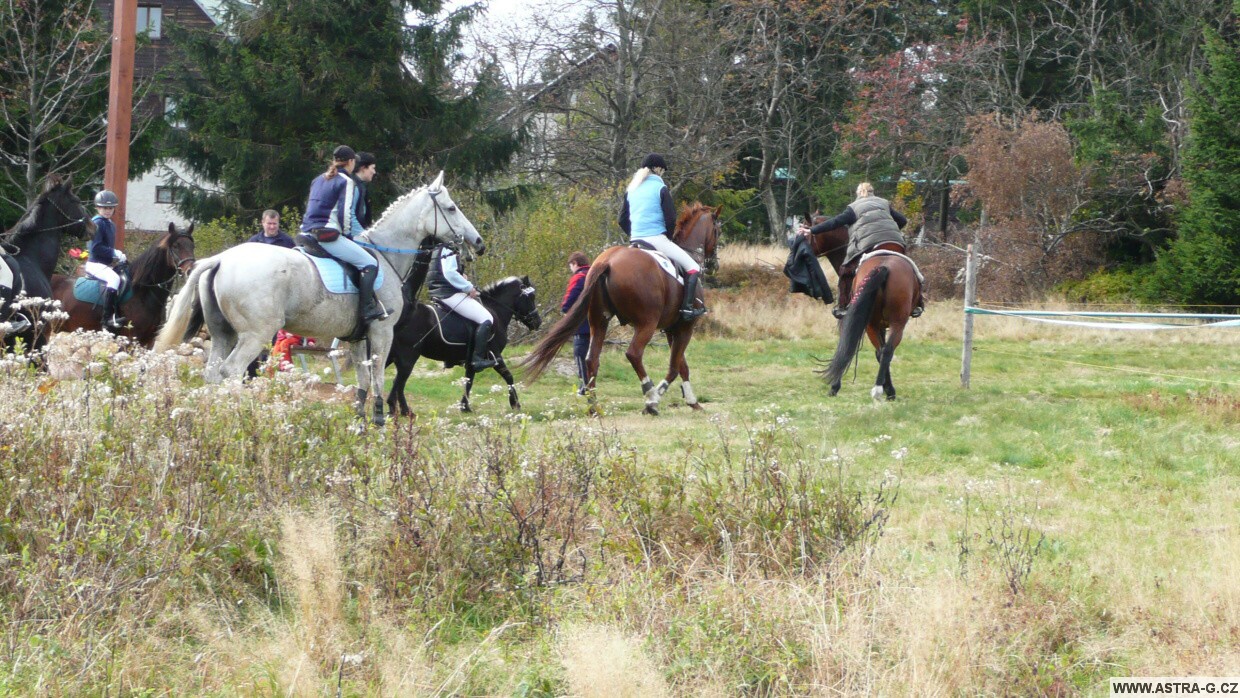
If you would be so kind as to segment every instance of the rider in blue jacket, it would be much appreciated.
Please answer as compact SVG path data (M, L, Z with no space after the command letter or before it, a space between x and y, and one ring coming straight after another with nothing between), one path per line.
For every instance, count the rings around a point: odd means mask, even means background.
M127 321L117 314L118 300L121 277L113 267L127 262L123 252L115 248L116 228L111 219L119 205L119 199L111 190L103 190L97 194L94 201L98 214L92 219L96 227L95 235L90 244L88 261L83 265L85 272L105 283L103 303L103 326L111 330L121 330Z
M697 307L695 303L700 273L700 265L683 249L670 239L675 230L676 214L670 193L661 176L667 170L667 163L661 155L653 153L645 157L640 168L629 183L619 219L619 225L634 240L641 239L669 258L685 275L685 287L680 313L682 320L690 321L706 313L706 307Z
M313 234L326 252L359 270L359 302L363 324L386 318L390 314L374 296L374 284L378 274L378 266L375 258L353 241L356 191L355 183L350 174L357 157L352 148L342 145L335 149L332 164L327 171L313 179L301 228L302 233Z

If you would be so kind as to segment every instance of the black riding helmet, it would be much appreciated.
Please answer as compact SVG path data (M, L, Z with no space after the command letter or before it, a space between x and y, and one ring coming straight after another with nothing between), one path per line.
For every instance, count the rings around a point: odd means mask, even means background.
M657 153L649 153L643 160L640 167L651 169L660 168L664 170L668 170L668 166L663 156Z

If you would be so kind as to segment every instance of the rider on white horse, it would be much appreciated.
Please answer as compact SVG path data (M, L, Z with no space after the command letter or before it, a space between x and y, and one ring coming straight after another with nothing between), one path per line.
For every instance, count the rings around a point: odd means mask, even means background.
M675 231L676 213L669 190L661 177L668 165L660 154L650 153L646 157L628 185L618 224L634 241L639 239L653 247L673 262L685 275L685 287L680 313L682 320L690 321L706 313L705 307L695 307L700 267L689 254L670 238Z
M96 195L94 201L98 214L92 219L96 226L95 236L90 244L88 261L83 265L86 273L104 282L105 286L102 315L104 327L117 331L125 326L126 319L117 314L118 296L121 280L120 275L112 267L124 263L127 259L122 251L115 249L115 226L111 219L120 203L117 195L109 190L103 190Z
M356 155L352 148L343 145L336 148L333 154L333 163L324 174L319 175L312 182L301 231L315 236L321 247L334 257L357 268L361 272L358 284L361 319L364 324L388 317L389 313L375 298L374 287L379 268L376 259L353 241L356 193L356 184L349 175L356 161Z
M473 354L469 362L475 372L495 366L496 362L490 357L488 348L493 326L493 317L479 300L479 293L476 288L461 272L459 265L459 255L456 249L448 244L441 244L434 250L426 283L430 296L455 313L476 325L473 341Z

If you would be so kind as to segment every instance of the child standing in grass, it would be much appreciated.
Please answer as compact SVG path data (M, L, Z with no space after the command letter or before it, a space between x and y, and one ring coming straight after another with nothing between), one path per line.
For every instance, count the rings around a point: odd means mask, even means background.
M568 263L571 276L564 295L561 310L566 313L572 308L585 286L585 280L589 270L589 259L581 250L571 253ZM588 320L581 323L574 338L574 348L573 352L579 376L578 395L584 395L586 391L586 358L589 350L590 340L590 332Z

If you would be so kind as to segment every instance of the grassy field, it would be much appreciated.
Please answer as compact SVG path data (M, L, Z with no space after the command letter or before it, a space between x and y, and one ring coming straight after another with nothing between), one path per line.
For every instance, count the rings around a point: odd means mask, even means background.
M1159 335L1075 331L998 318L980 318L971 390L960 389L960 308L940 302L914 323L892 366L898 401L870 401L875 362L867 351L835 399L812 371L834 348L835 328L821 304L785 294L782 279L752 264L777 252L752 250L727 259L704 332L688 349L694 387L707 411L689 411L673 387L658 418L641 416L641 391L618 346L605 353L599 387L603 419L588 418L565 365L520 390L525 410L514 415L497 374L487 374L474 388L475 415L457 413L460 372L419 365L408 393L419 418L377 430L357 428L347 409L295 374L243 385L209 386L173 357L120 354L100 347L88 379L54 381L10 361L0 367L0 624L0 693L158 695L443 695L1105 695L1109 676L1237 675L1240 667L1240 358L1235 331L1188 330ZM667 347L655 345L646 356L652 374L663 373Z

